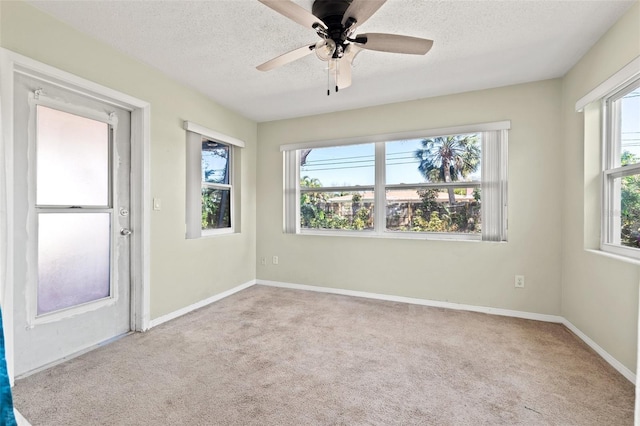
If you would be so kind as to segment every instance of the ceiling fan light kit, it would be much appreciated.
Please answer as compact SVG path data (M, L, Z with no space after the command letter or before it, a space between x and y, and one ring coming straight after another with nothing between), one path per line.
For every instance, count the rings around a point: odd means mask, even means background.
M367 21L387 0L314 0L311 13L290 0L258 0L275 11L301 25L314 30L321 40L311 45L306 45L265 62L256 68L261 71L268 71L302 58L314 52L321 61L329 62L328 71L329 86L332 74L334 79L336 92L351 85L351 69L354 58L362 50L421 55L426 54L432 47L434 41L417 37L380 33L367 33L354 35L357 28Z
M329 61L333 56L335 52L337 47L334 41L330 39L325 40L321 40L316 43L315 48L315 52L318 58L323 61Z

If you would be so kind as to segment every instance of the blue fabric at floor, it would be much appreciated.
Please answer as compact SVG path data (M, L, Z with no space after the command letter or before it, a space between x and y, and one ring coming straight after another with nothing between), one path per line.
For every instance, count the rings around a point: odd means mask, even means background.
M14 414L12 396L9 378L7 369L5 353L4 335L1 312L0 310L0 426L17 426Z

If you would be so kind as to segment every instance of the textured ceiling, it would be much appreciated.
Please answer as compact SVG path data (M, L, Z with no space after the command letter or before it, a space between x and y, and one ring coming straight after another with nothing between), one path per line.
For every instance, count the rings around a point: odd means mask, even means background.
M370 51L363 51L354 62L352 86L328 97L326 64L312 55L269 72L256 71L256 66L274 57L319 39L315 33L287 19L255 0L163 1L94 1L29 1L33 5L78 29L158 69L177 80L193 87L219 103L249 118L260 122L356 108L558 77L564 75L577 61L633 4L634 0L497 1L489 0L462 1L454 0L388 0L376 14L359 28L358 32L385 32L434 39L434 46L426 56L403 55ZM299 5L311 11L312 0L297 0Z

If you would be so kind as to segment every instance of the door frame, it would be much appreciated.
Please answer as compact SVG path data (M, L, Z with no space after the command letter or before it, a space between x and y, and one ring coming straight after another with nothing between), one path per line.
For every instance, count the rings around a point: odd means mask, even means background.
M149 328L150 318L150 212L151 203L150 186L150 103L85 79L6 49L0 47L0 271L0 304L2 311L7 367L11 385L14 385L14 318L13 301L15 284L13 266L14 228L13 129L14 76L18 73L29 75L128 110L131 114L131 200L130 207L131 230L130 268L131 282L131 331L145 331Z

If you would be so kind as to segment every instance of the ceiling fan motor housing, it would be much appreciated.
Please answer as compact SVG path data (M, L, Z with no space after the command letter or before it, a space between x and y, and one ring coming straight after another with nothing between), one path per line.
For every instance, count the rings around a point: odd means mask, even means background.
M341 49L336 49L334 56L338 55L341 56L345 46L347 35L342 24L343 16L353 0L315 0L312 6L312 14L323 21L327 28L326 32L329 38L333 40Z

